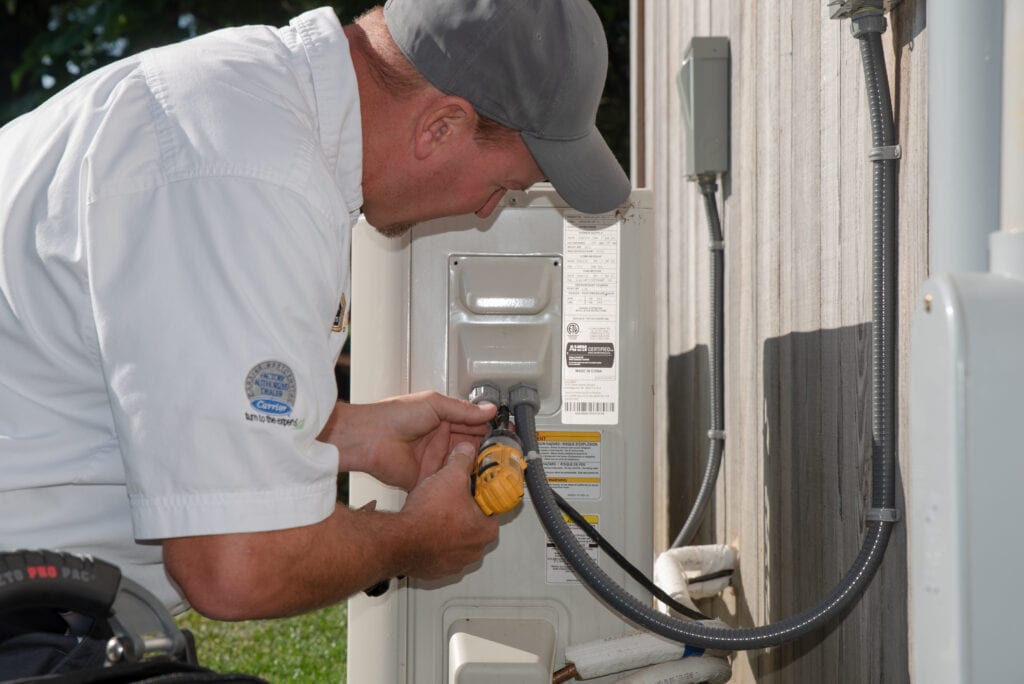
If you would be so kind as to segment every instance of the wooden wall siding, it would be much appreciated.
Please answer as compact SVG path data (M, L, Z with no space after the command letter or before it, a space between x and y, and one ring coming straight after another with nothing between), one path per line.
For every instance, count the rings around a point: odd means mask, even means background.
M755 0L635 0L634 15L642 18L643 91L641 168L633 171L655 190L658 239L659 357L666 365L658 377L660 456L656 469L656 544L664 549L677 532L699 486L706 457L709 256L703 207L696 186L681 176L683 141L675 76L692 35L725 35L731 40L731 172L723 179L719 196L726 244L726 448L715 500L696 542L735 543L741 563L732 590L709 606L736 626L761 625L789 617L819 601L838 583L859 551L870 490L871 204L870 131L858 41L851 36L849 22L829 20L825 0L793 0L770 4ZM867 593L840 625L784 647L736 656L733 682L909 682L906 600L906 534L898 525L881 570ZM899 180L900 304L900 470L906 468L906 377L910 312L927 270L927 50L923 0L903 0L884 37L902 155Z

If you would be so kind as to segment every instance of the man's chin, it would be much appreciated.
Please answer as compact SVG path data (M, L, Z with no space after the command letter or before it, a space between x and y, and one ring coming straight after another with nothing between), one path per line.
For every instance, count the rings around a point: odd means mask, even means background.
M417 224L414 222L408 222L404 223L398 223L382 226L373 226L378 232L386 237L391 238L399 237L405 234Z

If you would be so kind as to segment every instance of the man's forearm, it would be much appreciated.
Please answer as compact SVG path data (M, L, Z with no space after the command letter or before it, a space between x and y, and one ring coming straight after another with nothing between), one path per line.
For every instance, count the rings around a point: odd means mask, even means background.
M164 540L164 558L168 571L197 611L213 619L234 620L288 616L336 603L384 578L408 573L417 553L415 546L415 523L409 515L348 509L338 504L330 517L314 525L277 531L178 538Z
M470 477L476 449L464 441L455 446L443 466L411 489L400 513L350 509L338 504L327 519L309 526L274 531L164 539L163 552L166 568L198 612L218 619L233 620L291 615L334 603L389 577L399 575L433 579L454 575L481 558L498 533L498 519L484 515L470 494Z

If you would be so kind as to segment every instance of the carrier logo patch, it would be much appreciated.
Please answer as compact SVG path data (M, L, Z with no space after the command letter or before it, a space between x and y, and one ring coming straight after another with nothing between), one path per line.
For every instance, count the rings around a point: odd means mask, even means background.
M273 416L285 416L291 413L294 407L297 393L296 381L293 373L289 366L279 361L267 360L256 365L248 373L245 383L246 394L253 409L263 414Z

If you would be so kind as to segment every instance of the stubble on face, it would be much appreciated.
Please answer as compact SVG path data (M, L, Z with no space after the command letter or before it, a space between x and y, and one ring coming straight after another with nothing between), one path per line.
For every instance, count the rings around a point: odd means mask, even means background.
M406 222L404 223L397 223L384 226L374 226L377 231L382 235L388 238L396 238L405 234L417 224L414 222Z

